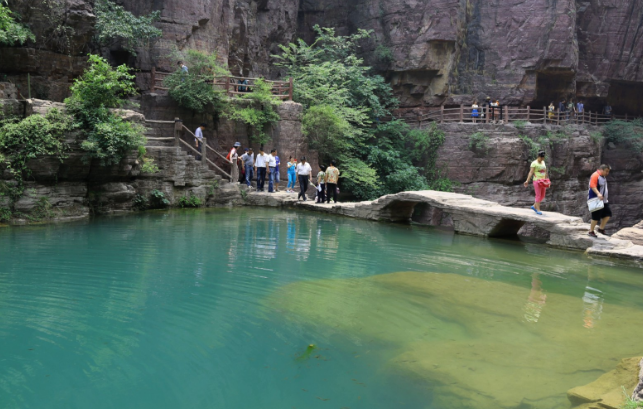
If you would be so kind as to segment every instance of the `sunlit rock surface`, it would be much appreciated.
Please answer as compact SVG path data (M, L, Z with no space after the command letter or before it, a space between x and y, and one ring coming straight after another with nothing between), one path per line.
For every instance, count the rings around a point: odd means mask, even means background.
M416 381L424 382L434 395L433 407L485 408L569 408L566 393L569 389L592 382L605 372L612 370L621 359L641 354L640 328L631 324L643 319L643 312L624 306L605 303L593 296L591 289L577 296L545 292L536 276L528 289L504 283L451 274L402 272L365 278L301 282L285 286L266 301L282 312L284 318L300 325L323 326L328 337L341 334L350 338L358 345L364 342L384 342L397 354L383 370L395 371Z

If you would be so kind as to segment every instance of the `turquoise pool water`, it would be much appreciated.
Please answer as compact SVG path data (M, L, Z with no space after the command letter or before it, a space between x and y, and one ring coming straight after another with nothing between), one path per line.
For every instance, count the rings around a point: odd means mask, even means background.
M355 409L511 406L520 397L489 389L493 402L465 401L454 384L482 388L483 371L502 381L513 378L531 364L528 359L520 369L481 360L480 369L444 369L457 360L461 344L491 357L489 345L512 340L508 349L540 351L541 361L553 363L543 374L569 387L588 383L615 366L620 359L643 353L643 347L627 339L615 345L613 334L630 337L635 330L624 327L643 317L643 271L587 259L582 254L553 250L545 246L461 236L427 228L367 222L308 213L258 209L236 209L142 214L130 217L98 219L88 223L0 229L0 408L346 408ZM544 393L545 383L526 390L524 399L546 402L546 407L569 407L563 392ZM565 368L555 367L561 356L570 356ZM430 363L422 361L433 351L441 351ZM486 331L490 322L501 322L495 331ZM549 355L550 345L561 346L556 355ZM575 342L591 343L579 350Z

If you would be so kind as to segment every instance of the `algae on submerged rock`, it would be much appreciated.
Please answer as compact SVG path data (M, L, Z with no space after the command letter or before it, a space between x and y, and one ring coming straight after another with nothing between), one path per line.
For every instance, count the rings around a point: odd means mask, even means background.
M324 326L327 334L343 335L362 342L378 341L388 344L397 354L385 369L397 371L424 380L433 393L436 407L485 408L553 408L570 406L564 393L571 388L588 383L612 368L620 359L640 354L640 330L630 323L643 320L643 312L622 306L603 303L597 307L588 308L583 298L555 293L545 293L534 279L532 290L505 283L452 274L402 272L357 279L322 280L293 283L282 288L267 300L271 306L283 312L286 318L302 326Z

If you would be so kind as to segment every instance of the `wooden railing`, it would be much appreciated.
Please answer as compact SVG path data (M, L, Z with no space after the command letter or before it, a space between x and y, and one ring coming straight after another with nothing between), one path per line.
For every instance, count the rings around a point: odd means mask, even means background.
M507 123L519 121L557 125L576 124L601 125L617 119L627 121L634 120L633 116L627 114L623 115L605 115L590 111L580 113L555 111L550 113L546 106L541 109L533 109L529 106L525 107L504 106L498 107L478 107L478 117L473 117L473 107L461 105L457 107L446 108L442 106L429 109L416 117L401 117L409 123L419 123L420 126L429 122L448 123Z
M203 146L201 152L198 151L193 142L196 138L193 132L185 126L179 118L175 118L174 139L174 146L183 148L194 154L196 158L199 158L205 168L210 168L210 166L228 178L232 182L237 182L232 180L231 171L229 173L224 170L213 161L208 158L208 153L210 152L222 159L225 164L230 166L230 170L232 170L233 162L229 160L223 155L208 145L206 137L202 139ZM184 135L187 134L192 143L185 140Z
M252 92L258 78L252 78L229 76L215 77L212 81L213 86L225 91L227 95L231 97L244 95L250 92ZM272 94L278 99L292 101L293 97L293 79L291 78L287 81L275 81L265 80L265 82L271 85ZM169 89L163 86L163 82L171 73L157 71L154 66L151 71L151 92L158 90L166 91ZM204 78L204 81L211 81L207 78Z

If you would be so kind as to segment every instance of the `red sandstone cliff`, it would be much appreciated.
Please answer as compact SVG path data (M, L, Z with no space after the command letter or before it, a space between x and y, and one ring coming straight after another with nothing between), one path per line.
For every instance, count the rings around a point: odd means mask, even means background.
M278 72L271 68L270 55L278 52L278 46L299 36L311 40L313 24L337 28L340 34L347 34L361 28L374 29L374 37L363 47L365 59L388 77L405 107L465 103L489 95L507 104L539 106L564 96L585 99L589 109L597 110L607 101L618 111L643 114L643 102L637 97L643 90L643 2L636 0L537 0L510 2L495 0L257 0L117 0L136 15L160 9L162 18L158 25L164 32L164 37L134 57L117 49L101 50L117 62L127 62L141 70L139 85L145 90L149 81L149 71L153 65L168 70L174 67L166 57L171 49L189 47L218 52L219 57L236 74L277 76ZM59 0L66 4L62 20L76 30L69 53L61 53L52 40L21 48L0 49L0 73L8 74L11 79L24 83L24 73L29 72L34 76L37 91L59 100L70 77L77 76L81 66L78 58L87 52L87 40L91 38L93 20L91 0ZM38 12L40 0L11 0L11 4L37 34L47 34L46 19Z

